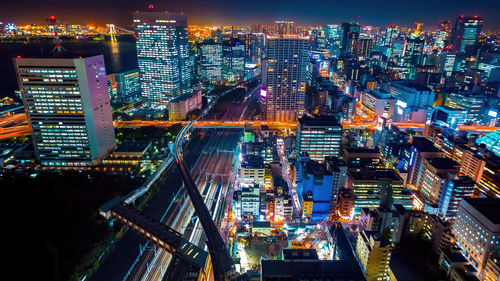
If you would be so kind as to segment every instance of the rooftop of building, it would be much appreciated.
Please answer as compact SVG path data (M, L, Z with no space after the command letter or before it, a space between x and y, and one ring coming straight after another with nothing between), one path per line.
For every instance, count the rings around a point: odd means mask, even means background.
M381 152L377 149L373 149L361 147L357 147L353 148L344 148L345 151L349 153L356 154L354 153L371 154L378 154Z
M383 239L377 231L366 231L366 230L362 232L364 232L367 239L373 238L374 241L379 241L380 243L380 247L384 247L389 246L391 245L391 241L384 239ZM361 236L357 238L359 239L361 238L365 239Z
M412 88L418 91L432 91L429 87L422 85L416 83L410 80L398 80L396 81L392 81L391 84L394 85L400 85L408 88Z
M389 92L386 91L382 89L374 89L374 90L370 92L370 94L379 99L394 99Z
M268 221L254 221L252 224L253 227L263 228L264 227L271 227L271 223Z
M431 158L426 160L430 163L429 164L438 170L442 170L459 169L460 165L456 162L453 160L449 158Z
M284 260L318 260L319 258L315 249L283 249L282 251Z
M356 181L403 181L401 177L398 175L394 169L367 169L360 172L348 172L349 177L353 180Z
M182 94L178 96L171 100L170 99L170 103L174 103L188 100L189 99L198 94L200 93L197 91L190 91L192 92Z
M303 117L299 119L299 125L302 126L341 126L340 122L339 121L336 117L332 116L320 115L322 116L316 115L314 117L304 116Z
M339 197L346 198L352 198L354 197L354 193L353 189L340 189L339 192Z
M500 224L500 198L464 198L463 200L466 202L492 222L492 223L496 224Z
M263 158L262 157L262 156L251 154L247 154L243 156L243 159L241 163L241 167L244 168L254 168L258 169L263 168L265 167Z
M322 280L344 280L359 281L366 280L361 270L356 267L356 261L328 260L302 260L298 261L288 260L261 260L262 275L262 280L282 280L278 278L283 278L283 280L297 281Z
M305 162L305 167L304 171L308 173L306 174L323 175L327 175L332 173L329 171L324 163L321 163L313 160L309 160Z
M440 150L434 146L434 143L428 139L424 137L412 137L411 142L412 146L416 148L419 152L438 152L442 150Z
M467 176L458 176L452 180L455 186L473 186L477 183L474 180Z

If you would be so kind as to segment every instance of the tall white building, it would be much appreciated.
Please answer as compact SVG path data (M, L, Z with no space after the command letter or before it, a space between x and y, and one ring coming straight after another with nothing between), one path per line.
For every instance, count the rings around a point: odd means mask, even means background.
M304 112L304 108L308 62L308 54L310 47L310 39L292 35L284 35L282 36L269 39L267 51L267 62L263 69L262 79L267 91L266 102L266 119L277 121L296 121Z
M167 104L168 101L183 93L190 92L191 76L191 64L189 59L187 21L187 16L179 13L155 12L138 12L133 14L133 19L137 38L136 42L142 92L143 97L153 103L160 104Z
M32 131L32 138L37 159L43 166L75 167L90 166L97 163L115 147L115 138L109 97L107 89L105 65L103 55L84 58L15 58L14 62L17 73L18 81L25 109Z

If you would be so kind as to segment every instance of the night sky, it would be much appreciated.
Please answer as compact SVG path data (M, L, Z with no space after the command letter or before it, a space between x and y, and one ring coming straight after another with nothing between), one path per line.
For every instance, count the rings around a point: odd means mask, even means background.
M33 23L43 23L48 16L53 14L64 23L115 23L123 25L131 25L131 13L137 9L146 10L148 4L153 3L158 10L181 11L188 14L189 23L208 24L270 24L277 19L292 20L300 24L320 24L339 23L348 19L358 20L363 25L385 26L391 24L411 26L414 21L423 21L425 26L436 26L437 21L441 19L450 19L454 21L460 14L471 15L480 15L485 21L486 29L500 29L500 1L496 0L418 0L414 1L402 0L329 0L320 1L312 0L186 0L166 1L152 0L148 1L140 0L0 0L0 20L5 22L12 21L20 24Z

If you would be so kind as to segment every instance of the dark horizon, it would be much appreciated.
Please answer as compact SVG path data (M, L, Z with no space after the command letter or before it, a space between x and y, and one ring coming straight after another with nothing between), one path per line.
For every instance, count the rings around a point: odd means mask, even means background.
M439 20L450 20L454 22L459 15L480 16L484 21L484 30L496 30L500 28L500 19L497 15L500 10L500 1L479 0L475 1L453 0L426 0L402 2L395 0L358 0L356 7L345 1L332 0L328 1L311 1L285 0L271 1L257 0L244 2L225 0L212 1L208 3L200 0L186 0L179 2L170 1L159 4L159 0L151 1L123 0L118 3L112 0L90 0L86 1L72 0L55 0L48 2L33 0L19 0L6 3L0 3L0 21L11 22L18 24L44 24L49 15L54 15L63 23L99 24L112 23L126 26L132 24L132 13L137 10L145 11L150 3L154 4L157 11L167 10L186 13L190 24L223 25L244 25L255 24L272 25L275 20L289 20L294 21L299 25L314 25L337 24L347 20L355 20L362 24L382 27L394 24L404 26L412 26L414 22L423 22L425 30L436 26Z

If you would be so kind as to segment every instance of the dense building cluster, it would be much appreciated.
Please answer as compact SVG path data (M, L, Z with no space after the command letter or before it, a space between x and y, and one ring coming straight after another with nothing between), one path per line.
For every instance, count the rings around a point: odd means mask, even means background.
M299 26L291 21L280 20L269 26L188 27L188 17L182 13L159 12L151 10L133 13L138 65L137 69L107 75L103 57L14 58L20 93L31 132L32 146L0 143L0 165L7 167L53 168L134 167L157 169L151 161L166 157L158 167L172 161L173 142L164 138L152 149L150 139L116 143L112 111L127 113L131 119L124 127L172 127L196 119L204 134L216 127L233 129L234 146L225 151L214 149L209 157L221 157L231 172L207 175L202 197L228 245L237 271L264 280L405 280L400 251L411 241L426 243L443 279L494 281L500 277L500 130L500 44L495 34L483 31L483 20L477 16L459 16L455 21L443 20L432 30L417 22L412 28L393 25L384 27L364 26L355 21L319 26ZM231 92L234 100L220 102ZM143 120L132 120L147 111ZM193 216L190 224L198 225L197 217ZM195 163L192 170L202 176ZM217 131L218 136L229 136Z

